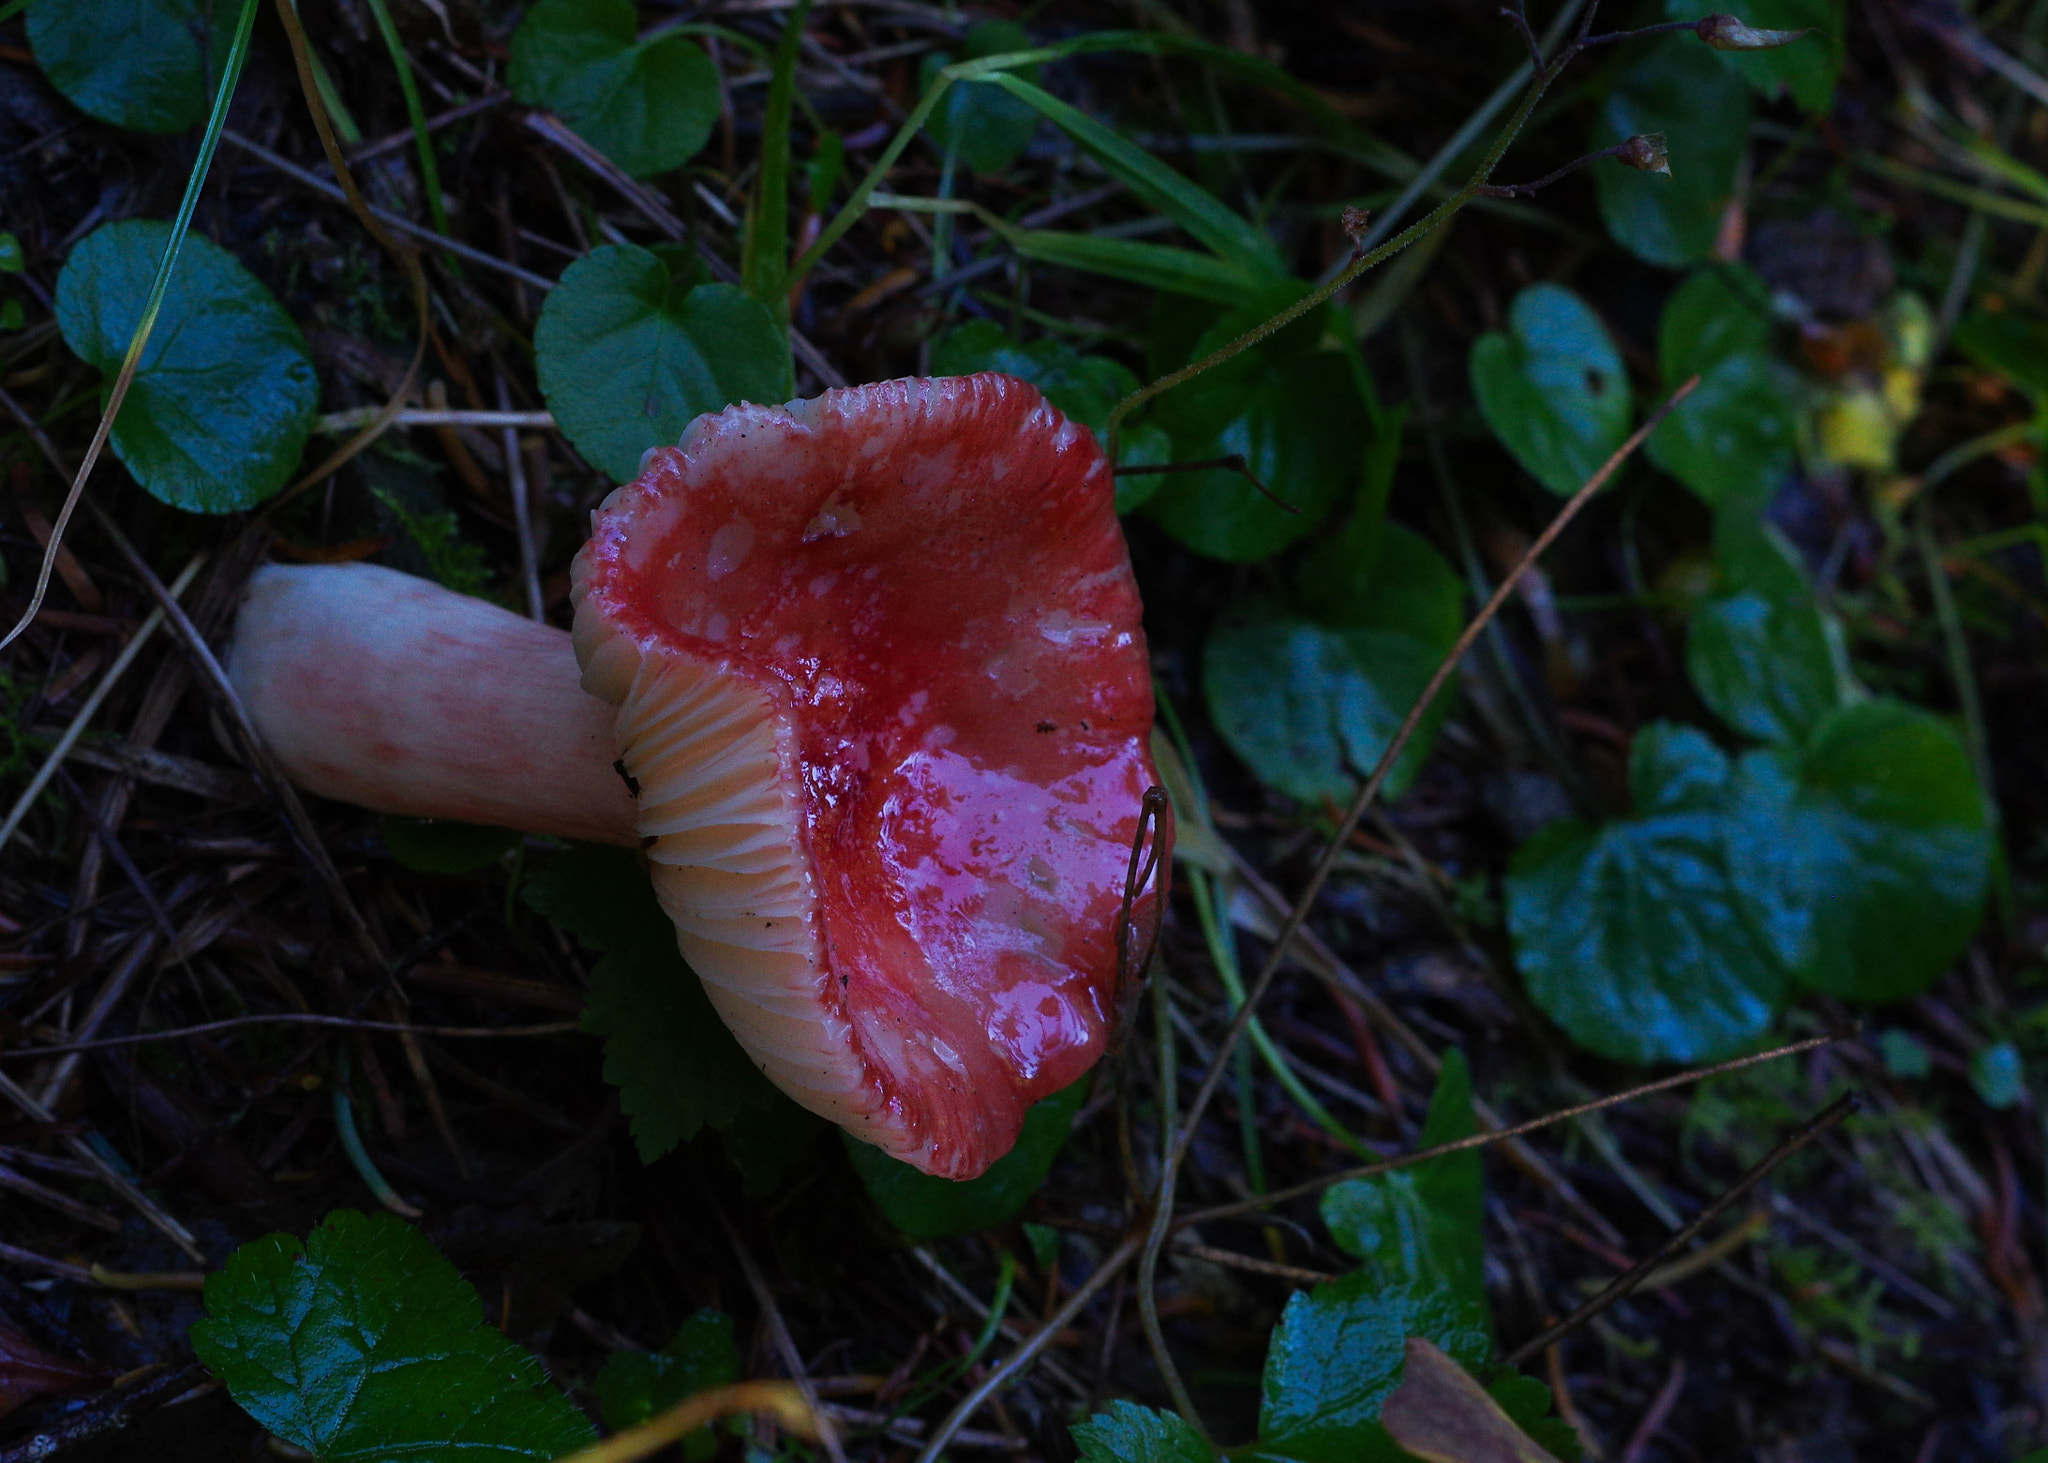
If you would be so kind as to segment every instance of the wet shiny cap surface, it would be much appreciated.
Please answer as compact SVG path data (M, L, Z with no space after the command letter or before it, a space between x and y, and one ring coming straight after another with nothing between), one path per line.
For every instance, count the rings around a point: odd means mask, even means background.
M1095 441L1013 377L986 375L879 383L781 407L738 406L692 424L680 447L649 453L639 478L604 503L576 568L576 640L587 689L620 705L619 750L640 787L639 826L682 948L740 1041L775 1082L805 1105L927 1172L969 1178L1010 1149L1029 1104L1076 1079L1101 1054L1117 1011L1116 927L1144 789L1156 780L1146 749L1153 712L1138 598L1113 508L1112 475Z

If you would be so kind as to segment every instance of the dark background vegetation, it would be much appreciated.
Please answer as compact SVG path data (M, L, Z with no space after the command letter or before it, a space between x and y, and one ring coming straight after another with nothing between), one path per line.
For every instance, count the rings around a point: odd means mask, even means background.
M1575 1333L1533 1365L1601 1458L2007 1460L2039 1441L2048 1394L2041 1114L2031 1085L1986 1093L1971 1064L2003 1042L2029 1072L2045 1046L2048 591L2037 547L1949 571L1983 708L2008 893L1953 971L1924 995L1871 1013L1864 1037L1703 1087L1649 1098L1487 1159L1488 1279L1501 1339L1511 1347L1645 1252L1847 1084L1867 1106L1709 1233L1701 1259ZM574 1385L620 1346L657 1347L700 1305L735 1313L750 1375L783 1370L742 1246L862 1456L901 1455L916 1429L862 1430L975 1334L1001 1249L1022 1258L1025 1305L1044 1306L1048 1282L1016 1225L911 1252L874 1213L836 1141L822 1141L772 1193L748 1193L713 1135L643 1168L587 1036L419 1044L420 1069L393 1038L277 1028L88 1055L49 1124L0 1108L0 1315L43 1347L104 1368L0 1421L0 1458L26 1457L37 1431L80 1435L65 1457L259 1457L259 1434L219 1392L167 1409L137 1367L188 1386L190 1292L96 1288L80 1272L190 1269L66 1144L103 1140L218 1261L238 1242L373 1202L336 1140L329 1095L344 1053L367 1146L504 1330ZM0 861L0 1039L59 1041L132 962L103 1033L184 1024L252 1008L352 1011L470 1027L574 1019L588 957L507 896L517 860L445 877L395 864L371 814L314 803L328 855L400 974L379 991L277 810L256 791L189 656L166 634L122 684ZM1548 816L1621 810L1627 745L1645 721L1706 719L1682 669L1682 623L1643 589L1697 573L1710 524L1699 503L1644 468L1586 512L1463 674L1465 696L1415 785L1360 831L1312 926L1424 1045L1467 1052L1481 1098L1512 1120L1629 1085L1641 1072L1576 1053L1522 996L1501 919L1499 878L1514 847ZM1951 289L1970 208L1865 163L1930 161L1896 116L1904 90L1925 87L2019 158L2042 161L2048 112L1973 61L1960 37L1985 33L2022 58L2046 42L2039 5L1986 4L1972 16L1880 0L1852 6L1834 110L1810 128L1789 104L1764 105L1731 250L1844 325L1868 319L1899 285L1939 305ZM1412 405L1391 511L1484 583L1499 579L1557 506L1495 443L1474 408L1466 357L1524 284L1563 281L1595 305L1639 381L1654 383L1657 316L1675 278L1609 244L1583 175L1508 207L1472 208L1390 297L1363 350L1384 401ZM77 113L40 78L15 23L0 28L0 226L20 237L27 271L0 280L24 321L0 338L0 383L72 461L95 421L97 377L55 337L49 297L69 247L102 221L174 212L196 140L119 132ZM1177 28L1278 62L1387 144L1429 158L1523 54L1490 0L1033 6L1035 37L1113 26ZM208 547L195 622L219 644L252 559L362 555L427 567L375 487L422 512L451 511L493 591L513 597L517 563L500 433L410 428L271 521L267 536L156 504L107 460L90 492L163 575ZM502 81L516 5L393 3L431 115L490 99L436 135L454 235L551 278L596 236L659 239L642 211L525 126ZM1263 216L1296 272L1312 278L1349 252L1339 212L1396 190L1344 149L1309 145L1289 103L1183 62L1105 54L1046 67L1045 84ZM929 287L929 219L873 212L811 275L793 320L849 382L918 373L947 325L986 314L1029 338L1051 317L1145 376L1149 291L1008 259L966 293ZM196 226L254 270L306 329L329 411L384 401L413 344L405 283L346 210L227 144L206 187ZM1294 572L1294 556L1239 566L1198 557L1142 518L1129 525L1161 692L1180 710L1223 835L1275 887L1298 887L1331 818L1265 789L1207 726L1198 651L1221 608ZM1169 1340L1221 1438L1251 1435L1266 1337L1293 1287L1347 1267L1304 1202L1264 1226L1220 1223L1160 1273ZM1818 565L1868 681L1940 712L1956 710L1953 668L1920 557L1875 515L1861 475L1793 473L1772 516ZM6 657L1 742L10 801L151 601L95 519L81 515L51 608ZM1006 6L819 5L799 83L863 168L917 96L920 56ZM1417 1130L1432 1078L1383 1022L1291 967L1264 1008L1270 1032L1365 1143L1394 1152ZM1122 1283L974 1426L1025 1455L1070 1458L1067 1422L1115 1396L1167 1401ZM1128 1219L1116 1103L1148 1143L1160 1088L1144 1041L1126 1049L1025 1218L1066 1228L1058 1267L1072 1286ZM529 355L537 292L428 254L440 343L424 374L455 405L541 407ZM424 219L405 113L384 51L357 0L305 0L305 21L368 138L395 141L359 164L373 203ZM654 187L699 240L734 260L766 88L735 82L709 147ZM1951 352L1936 357L1899 453L1904 474L2031 410L2019 387ZM561 622L568 562L604 482L552 433L518 441L540 508L544 592ZM2031 439L1963 467L1929 509L1939 544L2033 522ZM266 9L229 126L305 167L319 157L280 30ZM25 432L4 422L6 615L20 611L62 485ZM1351 1161L1260 1069L1248 1088L1269 1184L1280 1186ZM1159 964L1190 1016L1184 1084L1228 1016L1199 928L1177 907ZM1099 183L1051 127L975 196L1002 212L1078 197ZM1535 178L1581 152L1601 54L1566 75L1501 174ZM2040 225L1991 219L1963 293L2039 311ZM1238 1088L1227 1086L1183 1175L1183 1204L1223 1202L1245 1191ZM773 45L781 12L716 2L687 9ZM1143 209L1117 196L1081 207L1063 227L1129 225ZM937 153L913 147L888 186L934 194ZM1780 1029L1807 1035L1852 1014L1825 1000L1796 1005ZM1227 129L1274 142L1191 153L1178 140ZM1886 1033L1917 1042L1926 1071L1881 1055ZM13 1059L5 1070L38 1091L53 1068ZM964 261L1003 251L963 224ZM728 79L759 68L727 46Z

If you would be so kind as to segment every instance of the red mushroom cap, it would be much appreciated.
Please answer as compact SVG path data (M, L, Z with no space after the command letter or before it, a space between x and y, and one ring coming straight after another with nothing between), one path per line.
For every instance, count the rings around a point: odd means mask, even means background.
M1114 511L1111 472L1096 442L1016 378L989 375L885 382L778 407L740 405L693 423L679 447L649 453L639 478L607 499L575 567L576 644L587 690L620 706L617 733L660 897L715 1005L766 1073L797 1101L928 1173L971 1178L1012 1147L1029 1104L1077 1079L1101 1054L1118 1011L1116 929L1143 792L1157 780L1147 751L1153 711L1139 601Z

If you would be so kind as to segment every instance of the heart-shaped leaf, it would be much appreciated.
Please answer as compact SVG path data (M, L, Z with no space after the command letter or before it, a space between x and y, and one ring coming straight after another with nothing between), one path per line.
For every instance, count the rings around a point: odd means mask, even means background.
M1309 619L1266 600L1248 600L1225 614L1205 646L1203 685L1212 717L1225 740L1268 785L1304 802L1346 801L1380 757L1458 633L1462 588L1434 549L1410 531L1388 523L1379 568L1362 602L1349 606L1344 625ZM1396 765L1385 790L1396 797L1419 769L1452 698L1440 695Z
M1601 214L1613 239L1648 263L1678 268L1704 259L1714 247L1725 209L1733 196L1749 129L1752 105L1748 86L1717 54L1690 35L1679 34L1629 46L1612 76L1589 141L1592 148L1603 148L1637 135L1662 133L1667 140L1670 175L1650 174L1603 162L1592 169Z
M1717 594L1701 603L1690 616L1686 651L1688 672L1703 701L1728 725L1759 740L1797 744L1827 714L1856 693L1838 628L1816 602L1793 550L1771 529L1742 512L1724 509L1716 521Z
M648 177L674 169L695 155L707 141L720 111L717 69L701 47L687 35L672 32L637 41L637 16L631 0L538 0L527 11L511 41L510 85L519 100L558 112L576 132L634 177Z
M154 327L109 440L116 454L147 492L173 506L197 512L222 513L248 508L278 492L300 461L318 401L319 387L305 338L266 288L231 255L198 234L187 234ZM158 221L130 220L103 225L75 247L58 276L57 320L70 349L103 372L102 400L126 354L172 229Z
M1039 116L1032 104L994 84L954 83L927 120L926 128L941 147L950 148L974 171L985 174L1000 172L1022 154L1037 128ZM1022 26L1012 21L984 20L968 28L964 41L965 60L1031 49L1031 41ZM939 70L955 59L945 52L928 53L922 67L921 84L928 88ZM1020 67L1014 74L1028 81L1036 80L1036 66Z
M52 85L80 109L101 120L129 130L161 134L181 131L204 118L222 65L224 43L210 33L210 0L34 0L24 18L25 33L39 67Z
M1793 461L1797 381L1771 353L1762 284L1744 268L1724 267L1696 272L1668 301L1659 325L1659 361L1667 389L1697 372L1702 381L1649 437L1646 447L1653 460L1712 504L1736 498L1764 499Z
M1573 819L1547 826L1516 853L1506 883L1508 922L1520 968L1534 1002L1581 1046L1608 1057L1641 1062L1704 1061L1736 1052L1763 1032L1784 995L1786 972L1773 947L1750 924L1763 876L1750 867L1741 881L1729 861L1727 805L1731 772L1726 758L1697 730L1659 723L1643 727L1634 739L1629 776L1636 804L1634 816L1595 828Z
M1620 445L1629 432L1632 395L1619 353L1599 317L1573 292L1555 284L1537 284L1518 293L1510 309L1508 331L1485 334L1473 345L1468 372L1483 416L1497 437L1532 475L1557 494L1573 493Z
M672 270L668 258L635 246L601 246L570 266L546 301L534 335L538 374L544 395L564 433L591 464L620 483L632 480L647 449L675 444L691 419L739 401L777 402L793 392L787 343L766 307L732 285L694 284L688 270Z
M1960 740L1939 718L1895 701L1881 698L1841 707L1822 720L1804 746L1750 752L1738 765L1728 855L1750 871L1743 884L1748 922L1765 933L1794 977L1809 987L1848 999L1874 1001L1901 998L1923 990L1961 953L1981 918L1992 856L1988 809Z

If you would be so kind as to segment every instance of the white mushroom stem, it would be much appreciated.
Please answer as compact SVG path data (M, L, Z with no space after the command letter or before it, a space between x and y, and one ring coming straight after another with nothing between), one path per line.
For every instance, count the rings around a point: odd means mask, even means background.
M634 802L614 764L614 707L584 692L570 635L409 575L371 565L266 566L257 571L236 624L229 674L263 737L293 782L325 796L385 812L465 821L589 841L635 845Z

